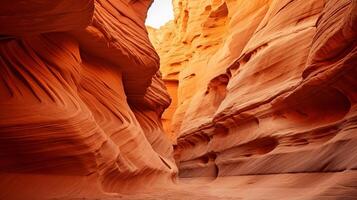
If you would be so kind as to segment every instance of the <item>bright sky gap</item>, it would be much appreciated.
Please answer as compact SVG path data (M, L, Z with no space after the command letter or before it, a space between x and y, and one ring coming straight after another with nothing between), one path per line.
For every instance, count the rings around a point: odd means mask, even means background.
M154 0L154 1L150 8L149 9L147 16L146 23L147 26L150 26L154 28L158 28L174 18L172 2L172 0Z

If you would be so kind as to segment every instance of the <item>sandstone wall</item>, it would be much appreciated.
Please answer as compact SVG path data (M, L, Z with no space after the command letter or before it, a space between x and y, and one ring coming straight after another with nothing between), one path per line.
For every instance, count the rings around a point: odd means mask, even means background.
M175 147L175 157L178 164L181 177L206 176L210 177L240 175L275 174L313 172L337 172L356 169L357 120L357 85L356 76L357 2L349 0L235 0L204 0L200 1L174 0L175 20L158 30L150 30L150 37L161 58L161 69L164 80L177 83L167 85L177 91L177 108L169 113L172 117L163 120L170 121L172 134L177 140Z
M164 135L160 118L163 111L170 103L170 98L157 71L159 67L159 59L148 38L144 22L151 0L136 1L122 0L47 0L10 1L0 1L0 146L0 199L39 199L89 197L93 198L111 193L122 192L128 193L144 189L159 183L170 183L172 175L177 171L172 155L173 151L171 143Z

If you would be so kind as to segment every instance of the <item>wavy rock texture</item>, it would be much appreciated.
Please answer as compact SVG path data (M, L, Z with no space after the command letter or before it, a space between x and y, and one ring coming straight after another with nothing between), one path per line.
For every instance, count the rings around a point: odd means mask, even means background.
M349 0L242 0L232 1L228 0L202 1L174 0L175 20L158 30L149 29L151 39L161 58L161 71L169 89L177 92L177 102L167 114L163 121L172 125L170 135L178 140L175 146L175 157L181 177L211 177L271 175L271 180L280 179L271 174L294 174L295 184L312 181L302 174L299 179L299 173L315 173L320 177L330 177L329 173L337 174L346 171L352 175L335 182L342 187L321 185L321 191L317 191L309 198L318 199L330 197L334 199L357 196L354 170L357 169L356 147L357 141L357 83L356 79L357 49L357 2ZM259 187L270 187L268 179L259 183ZM302 193L290 199L308 199ZM250 189L254 189L254 183Z
M170 99L158 72L158 57L149 41L144 23L150 0L138 1L115 0L37 1L30 0L16 2L0 1L0 166L0 199L39 199L89 197L99 197L120 192L130 193L147 188L160 183L172 183L172 176L177 170L173 160L173 147L164 135L160 118L163 111L170 103Z

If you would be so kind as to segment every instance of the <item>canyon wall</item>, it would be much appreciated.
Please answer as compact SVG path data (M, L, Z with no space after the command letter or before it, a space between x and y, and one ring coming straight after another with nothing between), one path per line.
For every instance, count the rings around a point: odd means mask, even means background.
M151 0L134 1L130 0L47 0L10 1L0 1L0 150L0 199L50 199L54 198L99 197L119 192L131 193L161 183L170 183L177 170L173 158L173 149L169 140L164 135L160 118L162 113L171 101L158 71L159 59L149 40L144 22Z
M352 171L357 169L357 74L357 1L351 0L211 0L194 1L184 0L173 0L175 15L175 19L158 30L149 29L151 39L161 58L161 72L169 90L176 91L175 104L164 116L164 123L171 123L170 136L176 140L175 157L181 177L211 177L311 173L332 174L343 172L350 177L339 183L347 186L334 191L344 192L357 179Z

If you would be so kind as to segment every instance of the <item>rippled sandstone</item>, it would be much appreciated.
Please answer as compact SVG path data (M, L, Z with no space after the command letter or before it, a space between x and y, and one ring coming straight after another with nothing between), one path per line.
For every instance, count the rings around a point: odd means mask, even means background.
M124 199L225 199L324 199L356 199L357 173L357 138L357 84L356 75L357 1L351 0L174 0L175 20L157 30L145 27L144 22L151 0L36 0L16 1L2 0L0 7L0 199L119 199L121 194L135 194ZM177 172L181 178L175 185ZM165 136L164 129L171 140Z
M172 157L173 149L169 140L165 137L160 120L161 114L171 101L160 77L159 69L159 59L149 40L144 23L146 13L151 1L101 0L9 1L0 1L0 122L0 199L40 199L88 197L102 197L118 193L130 193L163 183L169 184L177 170Z
M163 122L167 124L169 133L173 140L177 139L175 147L175 158L179 168L179 177L219 177L234 176L238 177L264 175L265 180L252 185L248 190L254 190L255 186L270 188L268 174L272 180L280 180L275 174L291 174L292 185L296 187L302 183L313 183L310 187L319 187L319 191L295 197L285 196L290 199L322 199L328 196L333 199L357 197L355 171L357 167L357 139L355 135L357 131L357 44L357 2L348 0L242 0L232 1L228 0L202 1L174 0L175 20L157 30L149 29L151 39L161 59L161 71L168 88L177 92L176 104L164 114ZM315 173L320 177L331 177L331 173L337 176L341 173L347 173L347 177L336 179L334 184L316 186L314 181L302 173ZM277 194L277 190L268 194Z

